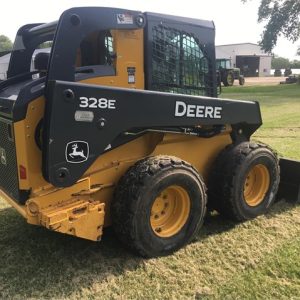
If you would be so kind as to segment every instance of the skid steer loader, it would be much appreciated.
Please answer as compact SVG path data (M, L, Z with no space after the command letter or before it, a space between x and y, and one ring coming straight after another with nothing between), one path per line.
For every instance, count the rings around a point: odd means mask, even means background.
M19 28L11 56L6 80L0 83L0 176L1 196L22 214L30 224L40 225L55 231L100 242L104 227L112 225L118 237L128 248L145 257L168 255L191 241L201 226L207 207L239 221L248 220L266 212L274 201L279 183L279 161L275 153L267 146L249 141L251 136L263 123L258 102L218 99L215 61L214 22L165 15L110 8L89 8L71 8L62 14L59 21L46 24L29 24ZM52 45L50 50L35 55L34 70L30 64L35 49L46 42ZM295 172L299 172L298 163L291 162ZM292 187L298 188L299 176Z

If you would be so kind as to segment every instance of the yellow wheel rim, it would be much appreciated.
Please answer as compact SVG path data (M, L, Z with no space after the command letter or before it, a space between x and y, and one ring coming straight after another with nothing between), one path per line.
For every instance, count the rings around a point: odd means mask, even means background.
M269 188L270 182L270 175L268 170L265 165L259 164L253 167L249 172L246 178L244 185L244 198L246 202L249 206L254 206L252 207L259 205L263 200Z
M182 228L185 224L188 218L190 211L190 199L188 194L185 189L181 187L176 185L172 185L165 189L161 193L155 200L152 206L151 210L150 223L153 231L157 236L162 237L170 237L178 233Z

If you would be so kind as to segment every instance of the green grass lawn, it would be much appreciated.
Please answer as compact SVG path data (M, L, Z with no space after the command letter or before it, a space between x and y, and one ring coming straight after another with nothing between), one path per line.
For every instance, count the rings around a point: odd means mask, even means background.
M257 100L260 102L263 121L263 126L255 133L254 138L270 145L277 150L280 155L297 159L300 159L300 85L279 85L277 86L245 87L237 87L223 88L222 91L221 97L226 98L248 100Z
M12 208L0 200L0 299L42 299L46 298L65 299L239 299L300 299L300 262L299 258L300 240L300 207L292 203L277 202L269 214L241 224L232 223L216 215L208 217L202 230L194 242L171 256L146 260L134 256L123 248L110 231L106 233L101 243L95 243L52 232L45 229L26 224L25 220ZM265 87L238 87L224 88L221 97L227 98L260 100L265 125L256 133L255 138L272 145L280 154L300 159L300 85Z

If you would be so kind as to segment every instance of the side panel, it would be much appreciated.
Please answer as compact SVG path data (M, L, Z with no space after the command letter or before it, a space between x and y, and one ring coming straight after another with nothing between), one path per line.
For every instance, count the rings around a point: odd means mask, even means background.
M234 125L236 131L242 133L248 138L261 125L261 117L258 103L248 101L226 100L204 97L196 97L184 95L107 87L67 82L52 82L48 87L47 102L49 106L46 115L47 120L44 132L43 170L45 178L55 186L60 187L72 185L79 179L100 155L112 148L112 143L120 136L127 137L126 132L136 128L163 131L167 128L179 128L189 134L189 129L200 129L206 126L220 125L221 127L227 124ZM76 113L91 115L89 120L83 121L76 119Z
M42 225L54 230L79 236L81 235L76 231L65 232L65 228L72 229L76 223L74 220L67 222L67 216L73 212L68 212L69 207L78 207L84 202L89 201L89 203L97 205L102 203L102 208L105 208L105 219L103 225L108 227L111 223L110 214L110 205L113 200L113 192L119 180L131 166L139 160L148 156L159 155L172 155L185 160L192 164L206 180L211 166L219 152L227 145L232 142L230 135L230 128L228 131L212 138L201 138L178 134L148 133L128 143L118 147L100 156L87 171L84 175L82 179L70 187L62 189L53 189L41 191L36 197L30 199L27 203L27 209L28 221L32 224ZM89 233L84 237L91 239ZM94 232L93 226L89 229Z
M205 182L209 174L210 168L219 152L226 147L226 145L233 143L228 131L222 134L208 139L203 138L183 136L179 135L169 134L165 135L164 139L157 147L153 153L153 155L157 155L162 154L172 155L184 160L192 164L204 178Z
M45 186L50 185L44 179L41 172L42 166L42 151L38 148L36 140L37 127L44 113L45 101L44 97L39 97L28 105L26 116L24 120L14 123L14 128L16 145L17 161L18 165L19 185L20 189L27 190L31 189L33 193ZM21 177L20 170L23 172Z

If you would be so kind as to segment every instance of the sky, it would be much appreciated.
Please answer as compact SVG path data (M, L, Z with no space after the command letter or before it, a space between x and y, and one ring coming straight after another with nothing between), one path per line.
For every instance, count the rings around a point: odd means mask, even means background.
M186 0L182 1L176 0L110 0L28 0L10 0L2 2L0 24L0 34L4 34L13 40L17 31L20 26L30 23L37 23L50 22L58 19L62 12L70 7L83 6L93 6L116 7L144 11L156 12L181 16L210 20L214 21L216 28L216 45L220 45L236 43L257 43L263 30L263 24L257 24L257 12L260 0L250 0L244 4L239 0ZM300 57L295 56L297 47L300 43L300 40L293 44L285 39L279 38L278 43L273 52L277 55L291 59L300 59Z

